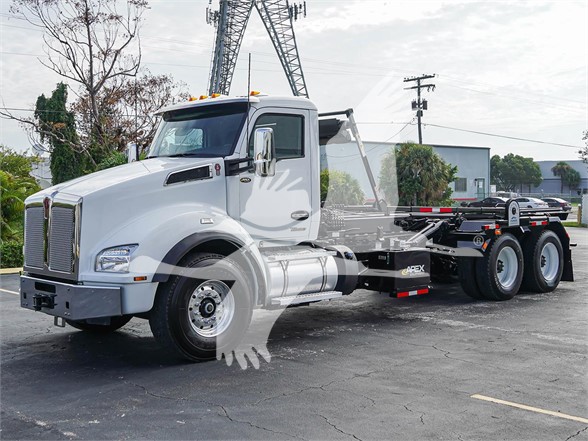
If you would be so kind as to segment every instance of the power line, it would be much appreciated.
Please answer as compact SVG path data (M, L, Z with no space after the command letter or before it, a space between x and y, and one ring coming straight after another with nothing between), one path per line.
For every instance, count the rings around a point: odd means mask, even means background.
M481 135L495 137L535 143L558 146L570 148L580 149L583 147L567 144L557 143L539 140L497 134L453 127L430 123L423 123L422 125L426 127L428 126ZM414 124L414 118L410 121L405 123L395 122L358 122L357 124L369 125L370 124L385 125L400 124L404 124L400 130L379 144L371 148L368 152L382 145L398 135L410 125ZM0 110L11 111L34 112L36 111L33 109L10 107L1 107ZM51 110L43 110L38 112L53 113L68 113L71 111ZM334 157L343 158L357 155L346 155L344 156L332 156ZM150 116L146 114L139 114L136 116ZM410 133L414 133L413 129Z
M488 91L479 90L471 88L450 84L445 83L444 85L450 87L472 92L489 95L495 96L506 99L518 101L518 102L522 101L527 102L532 104L547 105L551 107L555 107L568 110L572 109L577 110L578 106L569 105L569 106L557 103L551 103L543 101L529 99L527 98L515 97L511 95L507 95L499 93ZM569 101L571 103L586 104L580 101L569 99L565 99L565 101Z
M388 142L398 135L410 125L414 123L415 118L412 119L412 120L406 123L404 123L404 126L397 132L385 140L366 150L366 154L370 152L379 147L384 146L384 144ZM355 157L359 155L359 153L355 153L355 154L339 156L337 155L329 155L329 157L340 158L342 158ZM401 124L403 123L395 123L391 122L387 124ZM367 124L365 123L356 123L359 124Z
M370 73L364 72L357 72L359 74L374 76L386 76L391 71L405 74L410 71L403 69L393 68L382 66L378 67L361 65L357 64L320 59L300 57L303 61L310 63L318 63L351 67L355 69L369 69ZM491 88L497 90L514 91L515 93L527 95L530 94L554 100L565 101L580 104L586 104L582 101L567 98L563 98L532 91L525 91L510 87L498 86L488 83L469 81L464 82L474 85ZM449 86L477 93L490 94L517 101L525 101L530 103L547 105L563 108L577 110L577 107L563 106L553 103L547 103L540 101L535 101L525 98L515 97L510 94L503 94L495 92L484 91L447 84ZM210 48L210 45L199 44L191 41L165 38L158 36L147 36L140 37L143 39L155 39L159 41L166 41L177 44ZM441 74L440 81L447 81L442 78L453 79L454 82L464 83L463 78L459 78L451 75ZM252 51L248 51L255 55L275 57L275 53ZM10 14L4 13L0 13L0 17L24 20L23 18ZM40 32L44 32L38 29L21 27L0 23L3 26L18 28ZM575 68L567 70L566 72L585 68L585 66L580 66ZM355 74L356 72L346 71L339 71L339 73ZM384 73L381 74L373 74L374 69ZM162 48L156 49L167 50ZM166 63L158 63L164 65ZM174 50L179 51L176 49L169 49Z
M28 112L45 113L57 113L61 114L66 113L75 113L79 114L82 112L76 112L68 110L39 110L23 108L11 107L0 107L0 111ZM137 117L148 117L152 115L148 114L125 114L126 116ZM86 112L81 115L89 116L91 112Z
M447 129L458 131L471 133L489 136L509 139L521 141L537 143L558 146L579 149L583 148L581 146L577 146L566 144L556 143L545 141L516 137L505 135L495 134L491 133L472 130L464 129L435 124L429 123L424 124L424 126L429 126Z

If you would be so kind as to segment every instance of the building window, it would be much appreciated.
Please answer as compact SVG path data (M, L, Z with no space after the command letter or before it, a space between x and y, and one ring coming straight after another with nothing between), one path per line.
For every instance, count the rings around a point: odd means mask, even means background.
M456 178L455 181L455 192L467 192L467 178Z
M304 157L304 117L299 115L271 114L264 114L257 119L254 126L249 146L249 155L252 156L253 148L253 141L255 129L265 127L273 129L274 139L276 150L276 159L282 159L299 158Z

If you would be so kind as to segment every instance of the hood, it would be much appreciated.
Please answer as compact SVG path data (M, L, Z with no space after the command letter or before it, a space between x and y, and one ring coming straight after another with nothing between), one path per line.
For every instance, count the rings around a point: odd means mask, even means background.
M77 196L84 197L93 193L102 191L148 175L161 175L162 182L169 173L178 170L188 169L213 162L218 162L218 159L210 158L179 158L160 157L126 164L100 171L87 175L62 183L55 185L35 194L31 198L35 199L60 193L65 193Z

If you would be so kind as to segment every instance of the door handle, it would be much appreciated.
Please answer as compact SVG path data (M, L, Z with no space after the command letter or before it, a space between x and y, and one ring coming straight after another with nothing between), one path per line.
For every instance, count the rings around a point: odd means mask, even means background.
M309 214L307 211L302 210L298 210L291 213L291 218L298 221L302 221L308 219L310 215Z

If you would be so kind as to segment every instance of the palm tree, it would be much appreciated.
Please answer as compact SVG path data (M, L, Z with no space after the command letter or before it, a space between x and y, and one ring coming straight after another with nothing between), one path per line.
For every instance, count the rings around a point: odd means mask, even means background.
M560 177L560 193L563 193L564 184L566 176L572 168L569 164L563 161L561 161L551 168L551 170L554 176L556 176Z

